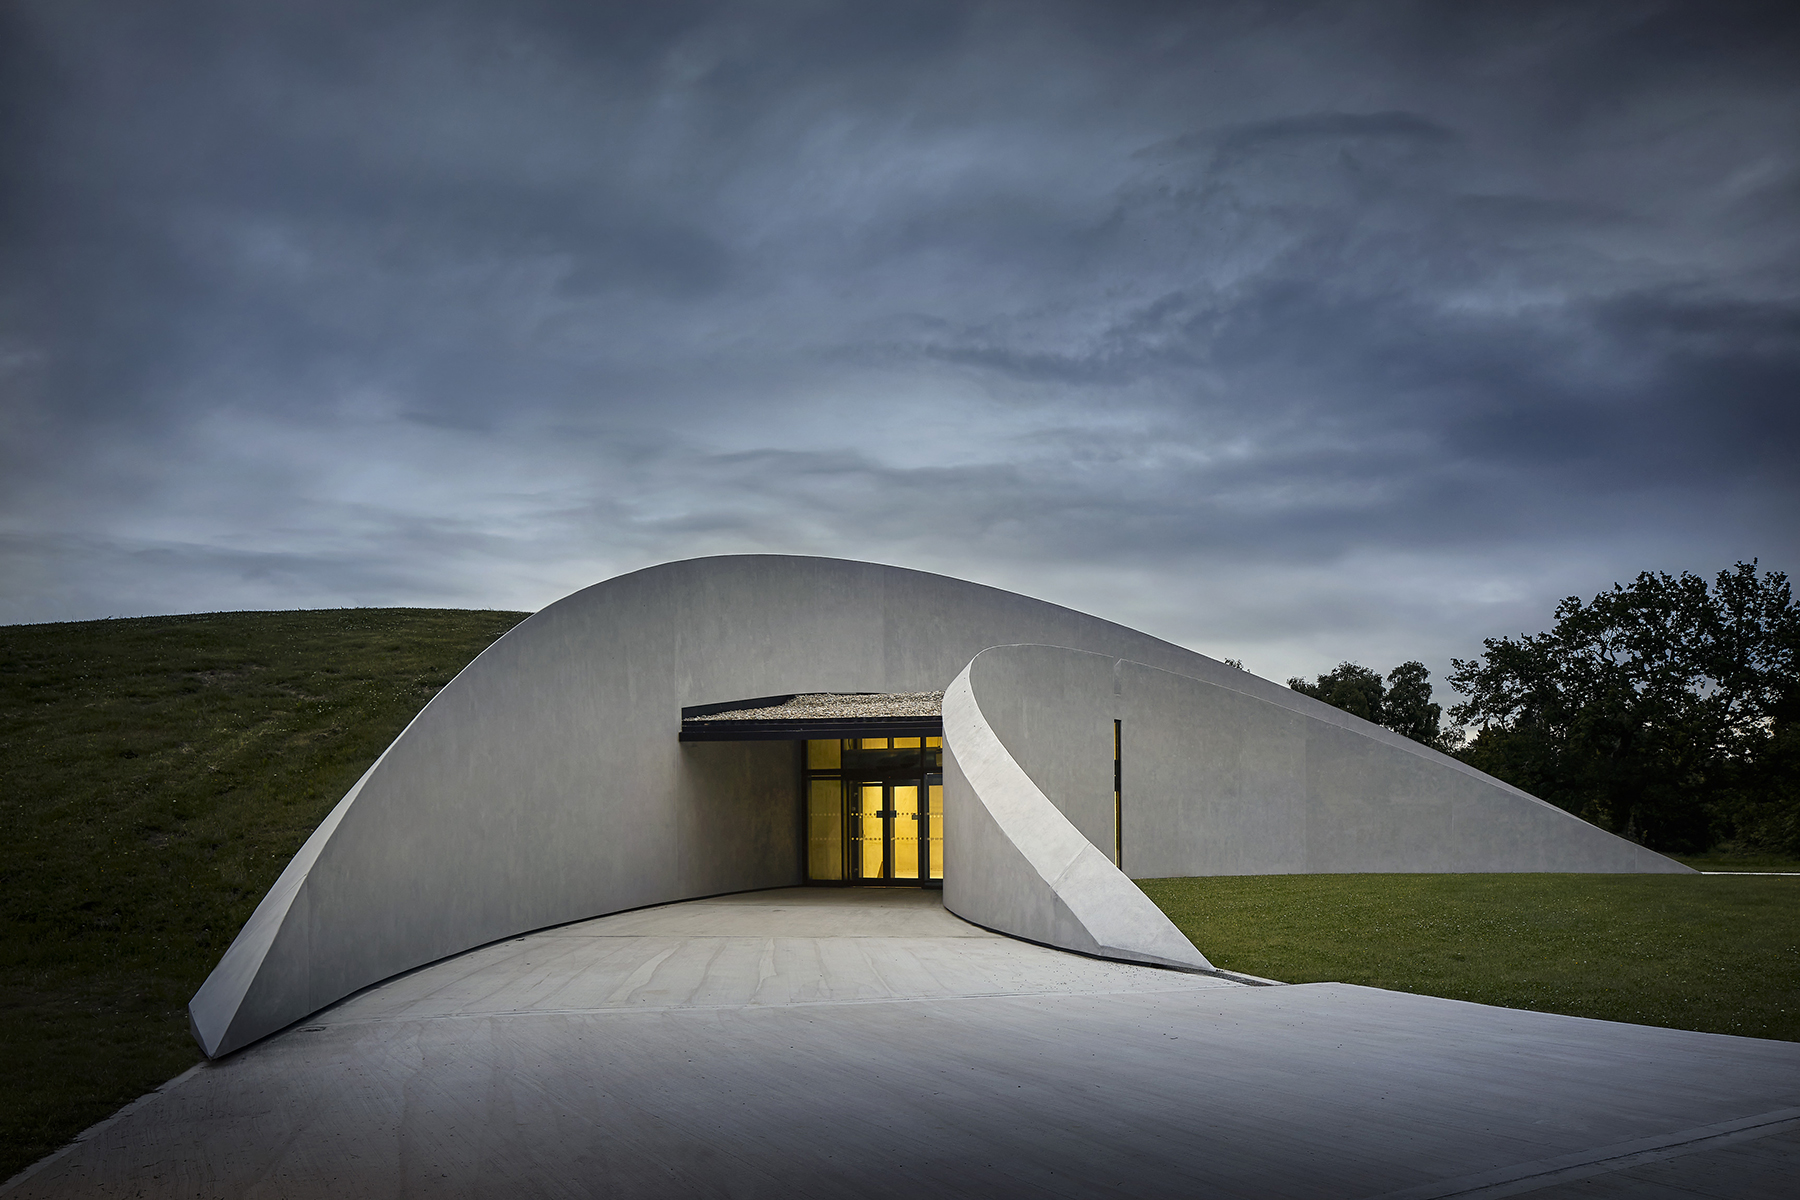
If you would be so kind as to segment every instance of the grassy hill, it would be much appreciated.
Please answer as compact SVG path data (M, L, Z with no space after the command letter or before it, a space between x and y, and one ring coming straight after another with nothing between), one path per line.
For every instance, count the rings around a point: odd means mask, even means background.
M0 1181L120 1106L198 1061L184 1007L269 886L319 821L420 708L479 652L527 614L486 611L360 609L306 612L238 613L0 627Z

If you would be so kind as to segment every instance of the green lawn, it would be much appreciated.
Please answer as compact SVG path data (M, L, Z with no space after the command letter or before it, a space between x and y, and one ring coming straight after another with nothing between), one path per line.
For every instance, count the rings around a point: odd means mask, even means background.
M1143 889L1219 967L1294 983L1338 981L1525 1009L1746 1036L1800 1041L1800 878L1669 875L1394 875L1303 875L1140 880Z
M367 610L244 613L0 627L0 1181L89 1125L198 1061L184 1006L281 869L329 809L436 690L524 614L491 611Z

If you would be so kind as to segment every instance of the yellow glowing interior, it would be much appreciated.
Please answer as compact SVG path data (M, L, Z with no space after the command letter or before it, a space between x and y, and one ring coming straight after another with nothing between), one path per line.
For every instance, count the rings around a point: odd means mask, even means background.
M920 835L919 788L915 785L894 785L891 790L893 818L893 879L917 879L919 871L919 845Z
M808 792L808 872L811 879L825 881L842 880L843 870L842 784L839 780L815 780L810 781Z
M821 882L941 882L944 870L942 794L938 763L942 737L904 736L807 740L802 752L805 811L805 858L807 879ZM878 752L864 758L861 751Z
M859 877L865 879L883 878L884 831L881 813L884 787L878 784L864 784L860 789L860 802L853 820L858 832L857 853L859 860Z
M840 770L842 764L841 739L816 739L807 741L807 765L809 770Z
M927 790L927 811L928 879L939 880L943 879L943 789L941 784L931 784Z

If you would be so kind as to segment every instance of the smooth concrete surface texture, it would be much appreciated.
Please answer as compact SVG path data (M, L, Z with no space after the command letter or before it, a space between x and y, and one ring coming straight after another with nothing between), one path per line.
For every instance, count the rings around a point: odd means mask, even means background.
M951 911L981 925L1036 942L1108 958L1209 970L1211 963L1095 844L1098 828L1083 833L1028 775L987 721L971 684L971 675L994 651L983 651L953 682L944 695L945 864L944 904ZM1087 807L1069 801L1086 798L1079 788L1062 790L1068 809L1082 815ZM1109 802L1103 844L1111 844L1110 779L1104 796ZM1075 730L1077 745L1092 751L1091 741ZM1100 762L1111 767L1110 735Z
M1730 1196L1792 1196L1800 1115L1800 1046L1513 1011L1340 985L1244 987L1189 973L1089 959L992 935L944 913L933 892L796 889L749 894L614 915L490 946L386 982L244 1052L198 1067L4 1188L13 1197L724 1197L1163 1197Z
M785 743L677 743L681 707L778 694L938 691L986 646L1024 640L1076 646L1209 676L1240 671L1125 627L997 589L899 568L821 558L733 556L672 563L609 580L550 605L501 637L432 700L336 808L285 871L189 1006L195 1036L209 1056L238 1049L348 994L400 972L513 934L610 912L690 897L801 882L799 799L793 748Z
M1346 872L1690 872L1687 868L1420 744L1376 737L1376 726L1322 720L1238 688L1135 662L1063 647L1018 645L987 649L975 657L959 682L1023 773L1096 845L1113 846L1113 723L1120 729L1122 867L1131 877ZM946 696L946 756L961 759L961 725L952 733ZM952 788L947 770L947 813L980 801Z
M1142 633L1040 601L945 577L865 563L778 556L736 556L671 563L607 581L548 606L495 642L427 705L328 817L280 877L189 1006L195 1036L211 1057L239 1049L357 990L423 964L522 932L655 903L803 881L795 747L784 742L677 742L682 707L781 694L940 691L989 646L1037 642L1145 665L1197 685L1171 698L1235 720L1273 723L1238 738L1244 799L1268 807L1270 827L1284 827L1287 793L1255 794L1270 779L1287 782L1286 766L1258 758L1265 741L1277 757L1339 733L1347 750L1334 761L1357 766L1362 777L1308 777L1308 796L1384 788L1413 768L1419 788L1438 780L1502 795L1469 769L1318 701ZM1097 839L1084 773L1110 773L1110 745L1068 779L1036 783L1103 854L1075 854L1058 870L1128 904L1110 872L1110 842ZM1355 869L1350 866L1307 866L1288 841L1234 857L1219 844L1258 825L1212 828L1210 811L1190 807L1165 818L1173 833L1209 850L1169 860L1284 864L1270 870ZM1407 828L1407 854L1337 860L1394 862L1399 870L1531 868L1450 866L1428 843L1433 830ZM948 872L1008 872L1008 850L991 864L973 857L980 847L1004 851L1001 841L977 838L959 851L947 841ZM1079 921L1093 945L1111 945L1090 904ZM1150 910L1140 897L1108 919L1123 929ZM1152 793L1138 790L1141 748L1129 747L1135 804ZM1194 794L1172 779L1159 794L1186 805ZM1131 843L1126 869L1142 875L1150 862ZM1590 869L1686 869L1640 854L1641 866ZM1396 827L1359 826L1375 840ZM1027 836L1014 824L1001 840Z

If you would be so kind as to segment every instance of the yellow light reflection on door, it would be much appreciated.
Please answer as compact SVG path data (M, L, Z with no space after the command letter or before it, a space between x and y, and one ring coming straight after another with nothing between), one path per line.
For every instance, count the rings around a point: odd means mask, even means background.
M928 879L941 880L943 876L943 789L941 784L930 784L927 790L927 811Z
M894 785L891 790L893 817L893 879L917 879L919 872L920 813L919 808L919 789L917 785Z
M813 779L808 789L808 876L812 881L840 881L843 877L843 784L838 779Z
M852 819L857 832L858 877L865 879L883 878L884 843L884 825L882 813L885 786L878 783L861 785L858 812Z

